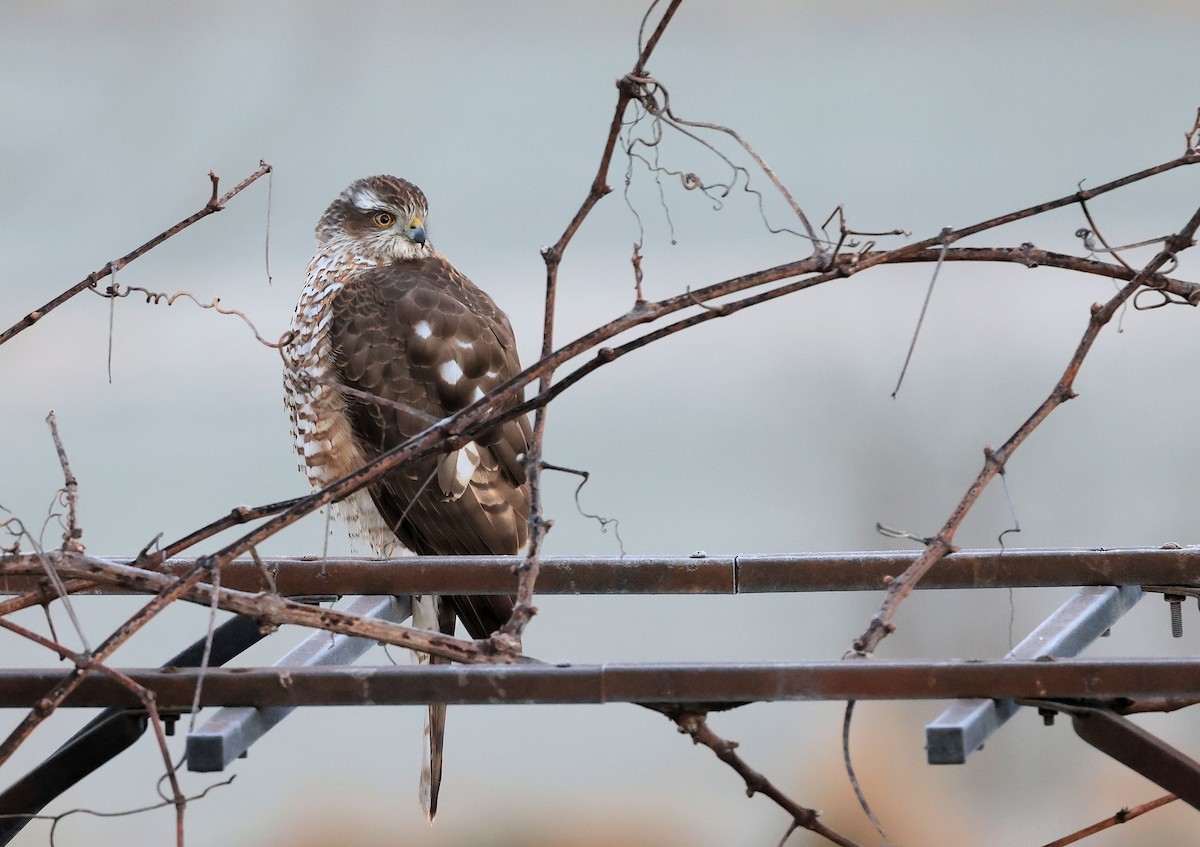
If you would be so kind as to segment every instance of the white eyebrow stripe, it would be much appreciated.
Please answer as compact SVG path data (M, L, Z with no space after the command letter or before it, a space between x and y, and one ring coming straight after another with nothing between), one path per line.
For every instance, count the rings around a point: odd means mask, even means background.
M376 192L369 188L363 187L355 191L351 199L355 206L361 211L366 212L374 210L384 206L383 201Z

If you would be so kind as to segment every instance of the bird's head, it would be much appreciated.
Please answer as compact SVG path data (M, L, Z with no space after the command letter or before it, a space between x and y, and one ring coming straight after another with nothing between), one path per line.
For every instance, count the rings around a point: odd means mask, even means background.
M406 180L391 176L381 175L358 180L345 189L326 210L315 229L318 241L323 248L350 249L356 254L381 260L421 258L433 254L432 245L427 243L425 225L428 214L427 200L419 188Z

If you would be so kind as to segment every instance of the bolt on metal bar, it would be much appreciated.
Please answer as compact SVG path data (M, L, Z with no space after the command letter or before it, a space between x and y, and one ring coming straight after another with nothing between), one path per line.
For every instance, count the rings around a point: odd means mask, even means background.
M776 592L881 590L915 560L917 552L880 551L769 556L745 555L654 557L549 557L542 560L537 592L544 594L724 594ZM946 557L922 579L918 589L939 589L1146 584L1200 587L1200 547L1172 548L963 550ZM513 569L519 557L410 557L388 560L341 557L278 557L264 560L284 595L354 594L508 594L515 588ZM28 556L0 557L0 595L34 591L43 575L41 561ZM248 559L236 561L222 569L222 585L241 591L270 590L257 564ZM165 570L179 572L193 565L192 560L170 560ZM123 589L96 587L83 593L124 593ZM111 560L129 563L133 557L119 556Z
M1085 587L1064 603L1008 654L1005 659L1033 660L1048 657L1077 656L1138 602L1144 594L1138 586ZM927 760L928 764L961 764L1021 708L1011 698L997 699L962 699L955 702L925 728Z
M1016 660L919 662L866 660L802 663L706 663L563 665L550 664L320 667L235 669L211 668L204 671L201 705L253 706L543 703L548 704L616 702L702 704L762 701L955 699L963 697L1069 699L1126 698L1138 700L1153 698L1200 699L1200 659L1125 658L1120 659L1037 661ZM196 669L160 670L120 669L133 680L154 692L161 709L187 711L201 672ZM31 708L64 674L58 669L0 670L0 708ZM138 702L126 688L96 673L86 679L64 705L82 707L121 705L137 708Z
M186 741L187 762L189 771L208 772L220 771L248 750L251 745L290 714L296 706L279 705L263 708L244 706L223 708L196 730L188 734ZM376 643L369 639L316 631L273 664L275 668L287 669L327 665L349 665ZM350 614L400 623L411 616L411 597L365 596L356 598L344 611Z

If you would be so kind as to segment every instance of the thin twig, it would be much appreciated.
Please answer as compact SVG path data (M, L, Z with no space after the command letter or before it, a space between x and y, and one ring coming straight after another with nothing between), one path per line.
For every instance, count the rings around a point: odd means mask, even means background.
M164 561L229 528L285 511L301 502L304 498L293 499L256 507L237 506L226 515L172 543L152 554L149 553L149 547L141 552L134 563L143 567L156 567Z
M264 240L264 256L265 270L269 286L273 283L270 265L270 252L271 218L273 203L273 172L269 172L268 177Z
M223 610L245 615L275 626L289 624L366 638L444 657L459 663L508 662L508 658L496 658L487 648L487 643L467 641L380 620L361 618L334 610L293 601L275 594L216 588L209 582L196 579L181 589L177 599L208 606L214 603ZM160 594L195 576L195 565L178 578L169 574L90 556L47 552L60 574L86 579L93 583L117 586L135 593ZM6 572L35 572L36 564L31 563L24 567L6 568Z
M1094 233L1100 241L1106 251L1124 267L1131 272L1135 271L1124 259L1117 250L1126 248L1113 248L1106 240L1092 216L1085 198L1080 197L1080 206L1088 223L1091 228L1090 232ZM1085 246L1092 249L1083 233L1088 231L1080 230L1076 234L1085 238ZM1146 246L1142 245L1129 245L1129 247L1136 246Z
M85 590L94 585L93 581L77 579L61 581L59 585L55 585L53 580L48 577L36 589L0 602L0 617L34 606L43 606L63 596Z
M106 278L160 244L208 215L221 211L230 200L263 175L271 173L271 166L261 160L259 169L244 179L223 196L218 197L218 177L210 171L211 195L204 207L120 258L112 261L89 275L38 309L28 314L0 335L0 345L41 320L48 313L83 291L94 288L99 281Z
M46 695L37 704L0 745L0 767L6 762L20 745L80 684L94 665L102 663L130 637L144 626L172 602L182 596L205 576L208 569L206 560L201 560L184 576L177 579L169 578L156 597L140 609L115 631L89 656L84 664L80 664ZM63 553L64 556L83 556L79 554Z
M292 340L292 332L285 333L278 341L270 341L262 336L253 322L245 313L237 309L222 306L219 297L213 297L209 302L203 302L190 291L179 291L169 294L165 292L156 292L140 286L130 286L122 290L116 282L106 288L104 292L94 292L99 296L113 300L127 297L134 292L144 295L147 303L156 305L165 302L169 307L181 298L186 298L202 309L211 309L222 315L235 316L241 319L254 335L258 342L269 348L280 350ZM109 354L111 383L111 325L110 328L110 347Z
M205 672L209 667L215 633L217 625L217 613L219 608L220 584L221 570L217 569L212 572L212 599L209 605L209 617L201 657L198 667L199 671L190 711L190 717L188 730L189 734L194 730L200 709L200 700L203 688ZM252 549L253 555L260 565L262 564L256 549ZM267 569L263 568L264 574Z
M892 399L896 398L905 377L915 349L927 312L938 276L945 260L948 243L943 243L928 286L911 340L896 384L891 395ZM944 234L949 232L948 228L943 230Z
M67 510L67 523L62 542L62 549L71 552L81 552L85 549L81 541L82 533L77 521L78 481L71 469L64 446L59 434L55 412L51 410L46 419L64 476L65 497Z
M658 80L646 75L635 75L632 80L638 84L640 91L640 101L648 113L705 147L719 157L735 172L734 183L738 172L744 173L747 181L746 190L758 196L760 213L765 217L761 193L749 187L749 172L735 164L715 147L683 127L709 130L727 135L732 138L755 163L790 207L805 230L804 234L812 244L814 255L819 255L823 249L824 241L818 237L808 218L787 188L756 150L732 128L710 122L686 120L677 116L671 108L669 93L664 85ZM663 99L661 105L656 98L660 93ZM784 231L772 227L768 225L772 232ZM733 189L731 184L726 190L726 194ZM650 146L658 145L659 138Z
M1100 332L1120 307L1152 276L1168 262L1174 262L1176 255L1194 244L1195 233L1200 226L1199 208L1178 233L1167 238L1164 248L1104 305L1094 305L1085 331L1062 375L1047 398L998 450L986 449L984 465L941 529L914 563L891 583L881 607L871 620L866 631L854 642L851 656L869 656L884 638L894 630L893 619L899 606L926 572L953 549L953 538L962 522L988 484L1004 467L1009 457L1042 422L1059 406L1076 396L1073 388L1074 380Z
M274 576L261 557L256 547L252 547L250 550L251 557L256 564L268 588L271 593L278 593L278 589L275 581Z
M1065 847L1097 833L1124 823L1172 802L1178 799L1175 794L1167 794L1132 808L1124 808L1110 817L1044 845L1044 847Z
M72 651L6 619L0 617L0 626L74 662L77 670L94 670L111 678L139 699L147 713L154 729L172 792L171 802L176 809L176 847L183 847L184 841L183 818L187 800L180 787L175 767L172 762L161 719L158 712L154 693L135 682L126 675L95 660L93 656Z
M681 731L689 735L694 742L706 746L723 762L728 765L740 775L745 783L747 795L761 794L769 798L789 814L796 825L822 836L830 841L843 847L860 847L857 843L820 823L818 811L799 805L779 789L762 774L751 767L735 752L737 744L719 737L707 724L706 715L688 712L671 717Z
M850 750L850 733L855 706L857 701L848 699L843 717L842 740L843 765L857 799L862 810L876 831L885 842L891 841L881 823L871 808L862 789L853 766Z
M526 449L525 466L530 495L529 542L525 558L519 567L517 597L509 619L494 638L495 648L515 654L520 652L523 631L537 610L532 601L539 567L542 542L551 525L545 518L542 509L541 470L547 406L542 405L535 412L532 443ZM551 360L554 349L554 324L558 271L565 250L596 203L611 191L607 178L625 112L635 93L635 84L627 77L618 82L618 97L604 150L591 186L579 208L556 243L542 252L546 270L546 286L541 357L542 362ZM683 0L672 0L641 51L630 76L642 75L648 60ZM543 368L538 377L538 391L543 394L550 389L554 373L553 365Z
M176 804L173 799L166 799L161 802L134 808L111 812L103 812L88 808L75 808L54 815L34 814L10 814L0 815L0 819L5 819L18 817L31 821L51 821L49 841L52 847L54 843L54 830L65 818L77 815L88 815L99 818L116 818L142 814ZM190 803L204 798L214 789L230 785L237 777L233 775L226 779L213 784L198 793L184 797L184 803Z
M53 590L53 598L62 598L64 607L80 642L85 651L90 651L90 645L79 619L68 597L68 591L45 550L40 538L36 537L26 529L23 522L14 516L5 520L2 525L19 539L23 537L27 539L42 570L45 574L49 585L41 588L39 592L43 598L51 594L49 589ZM46 599L38 605L44 606L47 619L53 635L53 623L49 607L50 599ZM79 549L72 552L82 552L82 544ZM68 468L64 473L71 474Z
M581 494L584 487L590 480L590 472L546 462L542 462L542 470L550 470L582 477L574 492L574 500L576 509L582 517L596 521L599 525L601 533L607 533L608 525L612 524L614 533L622 560L626 555L624 544L620 534L619 519L601 515L597 513L589 512L581 505Z

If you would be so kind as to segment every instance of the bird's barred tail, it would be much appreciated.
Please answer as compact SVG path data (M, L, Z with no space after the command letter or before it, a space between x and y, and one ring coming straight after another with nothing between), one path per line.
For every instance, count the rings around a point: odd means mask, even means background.
M422 807L430 823L435 819L442 776L443 755L447 708L445 704L430 704L428 709L424 732L423 757L420 780L419 795ZM450 636L454 635L456 620L454 609L439 597L431 595L413 597L413 624L419 628L439 631ZM417 652L418 661L422 663L444 663L449 660Z
M428 820L432 824L436 816L442 771L444 737L447 708L444 704L429 705L424 734L423 757L420 786L420 802Z

